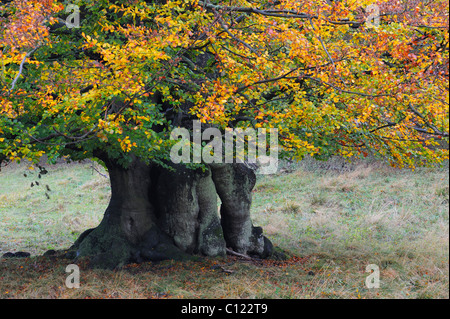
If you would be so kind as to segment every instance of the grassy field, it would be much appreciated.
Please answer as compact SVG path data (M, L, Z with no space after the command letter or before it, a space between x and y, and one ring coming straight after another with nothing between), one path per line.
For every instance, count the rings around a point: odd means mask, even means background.
M109 199L109 185L104 170L95 163L61 164L47 168L49 173L38 178L38 171L32 171L23 165L8 166L0 171L0 256L5 252L28 251L34 256L24 259L0 259L0 298L449 298L449 183L448 168L425 168L414 171L394 169L378 163L364 162L350 166L337 161L324 164L307 161L277 175L259 176L254 193L253 218L255 225L263 226L265 233L275 245L289 253L290 259L283 261L248 261L229 256L225 258L207 259L201 262L167 262L131 265L116 271L87 269L85 262L80 262L81 284L80 289L70 289L65 286L67 260L38 256L50 249L68 248L82 231L98 224ZM380 289L370 289L365 286L366 268L370 263L380 267Z

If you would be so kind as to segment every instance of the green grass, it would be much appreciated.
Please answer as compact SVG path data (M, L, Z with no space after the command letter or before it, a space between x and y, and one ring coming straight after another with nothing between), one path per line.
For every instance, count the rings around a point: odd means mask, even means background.
M59 249L70 246L80 233L87 228L96 226L101 218L109 199L109 182L107 178L100 176L92 167L93 163L87 164L60 164L48 168L49 173L38 178L39 170L31 170L25 165L12 165L0 171L0 234L2 238L0 246L0 252L14 251L18 249L30 252L34 255L41 254L49 249ZM100 170L99 165L95 164L94 168Z
M259 177L254 192L252 215L254 224L263 227L265 233L275 245L296 257L284 262L246 262L233 257L206 259L201 262L167 262L130 265L117 271L89 270L81 263L81 289L69 289L64 286L66 260L54 260L37 256L21 260L0 259L0 298L243 298L449 298L449 185L448 168L422 168L415 171L393 169L378 163L362 162L355 165L344 165L339 161L326 164L304 161L288 173ZM48 173L39 179L22 165L11 166L0 171L0 254L9 251L28 251L36 256L50 249L68 248L83 230L98 225L109 199L108 180L95 171L105 172L96 165L94 170L91 163L49 166ZM370 263L380 266L381 288L369 289L365 286L366 268ZM39 186L29 187L34 180L41 182ZM51 190L46 198L46 184Z

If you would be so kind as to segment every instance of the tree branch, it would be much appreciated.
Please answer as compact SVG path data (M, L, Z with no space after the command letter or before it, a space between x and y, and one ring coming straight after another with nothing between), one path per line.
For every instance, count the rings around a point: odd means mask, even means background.
M431 129L434 133L426 132L426 130L420 129L421 132L424 133L441 136L444 137L449 137L449 133L445 132L442 132L437 128L433 125L428 122L423 114L422 114L414 107L410 104L408 108L418 117L422 119L425 125L426 126ZM415 129L419 131L418 127L417 129L416 127Z
M251 51L252 53L257 54L258 54L258 52L248 44L235 36L230 32L228 26L226 26L226 25L220 16L216 11L214 11L217 15L218 16L218 20L220 24L226 33L232 38L243 45Z
M9 91L9 95L12 92L15 86L17 81L21 74L22 73L24 64L27 58L31 56L41 45L39 45L26 54L22 60L20 65L18 74L17 74L12 83L11 87Z
M320 33L316 32L315 32L319 40L331 63L336 73L343 84L346 85L344 81L340 75L339 74L336 67L334 60L328 51L320 35ZM309 19L311 26L312 27L314 31L317 31L314 24L313 23L312 19Z
M308 14L302 13L298 13L294 11L290 10L262 10L250 7L226 6L214 5L206 1L199 1L199 5L203 6L206 9L214 10L219 11L238 12L245 13L253 13L268 16L286 18L294 18L309 19L318 16L312 16Z
M305 76L305 78L311 79L311 80L324 85L332 88L342 93L343 93L362 96L371 98L382 97L391 96L391 94L375 94L375 95L353 91L344 90L336 86L318 79L309 76Z

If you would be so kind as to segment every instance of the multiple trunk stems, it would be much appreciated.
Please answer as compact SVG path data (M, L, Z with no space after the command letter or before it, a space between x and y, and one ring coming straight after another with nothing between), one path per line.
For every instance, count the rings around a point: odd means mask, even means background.
M225 255L228 248L238 253L263 258L270 256L272 252L272 244L262 233L261 227L254 227L250 218L251 197L256 178L253 171L242 164L212 164L206 171L189 169L181 165L177 165L171 170L150 164L146 164L137 159L126 169L111 161L104 161L108 169L111 183L111 199L100 224L96 228L85 231L69 250L74 257L89 256L94 266L105 268L116 268L132 262L157 261L167 259L190 259L202 256L218 256ZM221 203L219 212L219 198Z

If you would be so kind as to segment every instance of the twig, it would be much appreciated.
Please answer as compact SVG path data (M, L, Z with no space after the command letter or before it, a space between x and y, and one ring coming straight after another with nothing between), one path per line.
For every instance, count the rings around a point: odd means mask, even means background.
M108 176L100 172L95 166L95 162L91 162L91 168L95 171L101 176L104 178L108 178Z

